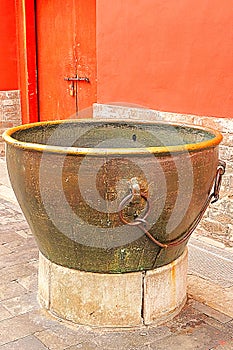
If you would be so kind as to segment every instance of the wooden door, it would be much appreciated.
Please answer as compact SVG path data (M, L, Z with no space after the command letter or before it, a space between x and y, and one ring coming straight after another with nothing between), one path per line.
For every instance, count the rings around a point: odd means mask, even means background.
M81 116L90 117L90 110L86 113L81 112L94 104L96 98L96 0L36 0L36 22L37 44L38 93L39 121L75 118L77 111ZM87 80L64 80L78 77L85 78Z

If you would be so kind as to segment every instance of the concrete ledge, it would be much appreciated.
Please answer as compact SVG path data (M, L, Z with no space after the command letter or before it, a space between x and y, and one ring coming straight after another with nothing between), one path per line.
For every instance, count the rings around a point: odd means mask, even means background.
M188 292L189 296L197 301L206 305L215 310L232 318L233 318L233 287L225 288L219 285L213 283L203 278L189 274L188 279Z
M40 254L39 265L39 290L38 295L41 306L60 317L78 324L101 327L132 327L152 324L157 325L169 320L179 313L186 300L187 274L187 248L182 256L175 261L167 265L157 269L145 272L136 272L120 274L105 274L86 272L67 268L53 263Z

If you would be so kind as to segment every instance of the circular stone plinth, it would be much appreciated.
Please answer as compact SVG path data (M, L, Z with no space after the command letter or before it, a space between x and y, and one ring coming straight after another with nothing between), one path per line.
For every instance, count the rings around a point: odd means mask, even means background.
M183 254L177 259L169 264L153 270L119 274L106 274L87 272L71 269L53 263L40 254L39 265L39 290L38 294L40 303L43 307L55 314L61 318L80 324L84 325L104 327L132 327L146 325L157 325L169 320L179 313L186 301L187 277L187 247Z

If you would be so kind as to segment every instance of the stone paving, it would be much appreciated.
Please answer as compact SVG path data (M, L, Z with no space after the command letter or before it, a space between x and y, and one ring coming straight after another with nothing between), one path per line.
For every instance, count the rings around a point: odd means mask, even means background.
M21 212L15 200L5 176L4 163L0 158L0 277L0 350L77 350L168 350L233 350L233 291L232 287L225 288L194 275L189 275L189 298L181 313L171 321L161 326L129 329L98 329L75 325L61 320L41 309L37 301L37 285L38 251L35 241Z

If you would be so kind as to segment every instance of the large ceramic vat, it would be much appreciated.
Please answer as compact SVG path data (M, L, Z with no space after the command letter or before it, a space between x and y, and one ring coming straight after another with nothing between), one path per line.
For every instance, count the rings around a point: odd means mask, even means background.
M19 203L37 241L40 252L52 262L65 267L91 272L120 273L153 269L170 263L182 255L189 237L210 201L210 195L218 167L218 145L223 137L216 131L200 127L152 122L93 120L73 120L68 121L47 122L21 126L9 130L3 135L7 145L7 165L12 185Z

